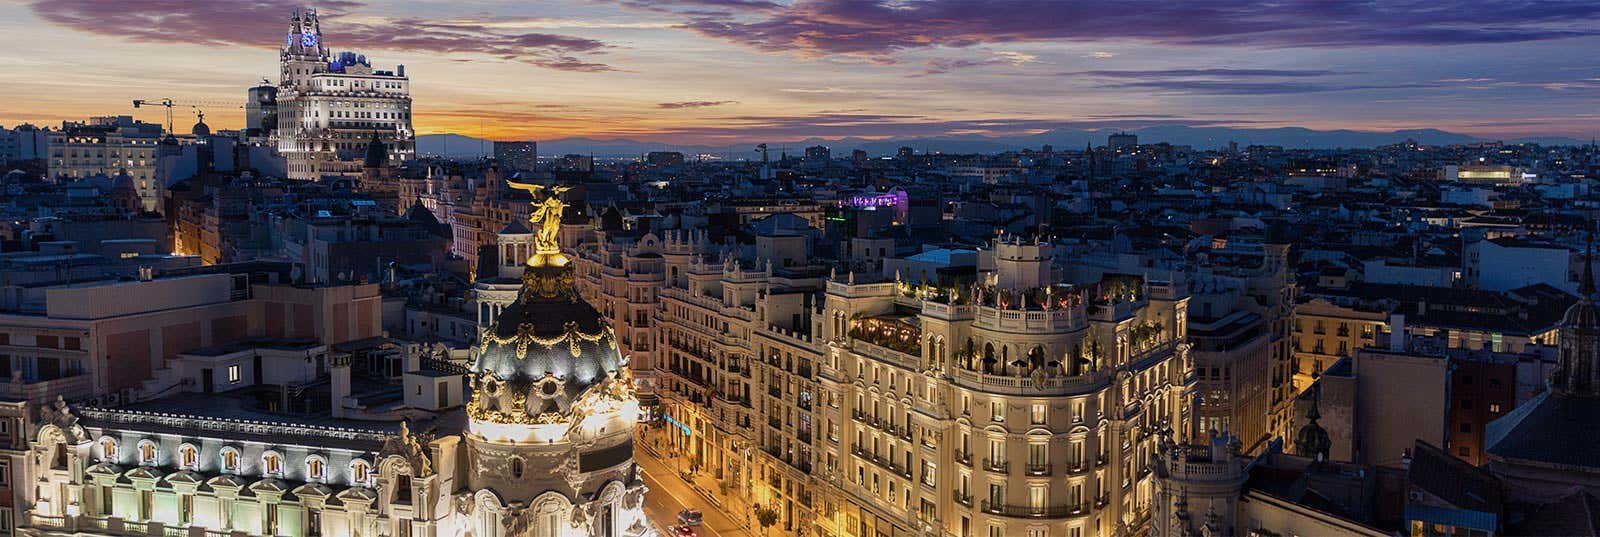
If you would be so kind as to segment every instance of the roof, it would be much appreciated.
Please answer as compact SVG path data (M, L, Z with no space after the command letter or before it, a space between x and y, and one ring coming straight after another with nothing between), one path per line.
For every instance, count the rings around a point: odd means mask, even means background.
M1418 440L1415 445L1411 462L1407 472L1407 480L1410 485L1427 492L1458 508L1487 513L1498 513L1502 511L1503 501L1497 480L1484 469L1478 468L1452 456L1427 442Z
M1529 514L1519 523L1508 528L1507 534L1516 535L1600 536L1600 499L1586 489L1579 488L1571 494L1557 501L1543 505Z
M1600 398L1564 396L1548 390L1487 425L1485 440L1486 451L1490 456L1510 461L1560 466L1566 469L1600 473L1600 460L1593 455L1600 452L1600 435L1593 434L1594 425L1600 422Z

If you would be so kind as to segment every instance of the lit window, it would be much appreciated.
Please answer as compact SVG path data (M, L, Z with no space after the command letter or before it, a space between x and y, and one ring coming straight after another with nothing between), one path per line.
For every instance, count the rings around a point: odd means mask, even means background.
M105 437L100 440L101 453L102 461L107 462L115 461L117 454L117 445L115 440L109 437Z
M236 448L230 447L224 447L221 451L221 461L223 471L230 473L237 472L239 463L239 452Z
M307 474L310 480L321 481L325 475L325 461L319 456L312 456L307 458Z
M263 455L263 472L268 475L281 475L283 466L282 456L275 452L269 451Z
M365 486L370 483L370 466L366 461L360 460L352 461L351 468L351 480L353 484Z
M140 441L138 448L139 450L140 463L146 465L152 465L156 464L157 452L157 446L152 442L148 440Z
M194 446L190 444L185 444L180 447L180 464L183 469L196 469L198 461L198 449Z
M229 366L228 373L229 382L233 384L241 383L242 378L240 365L234 364Z

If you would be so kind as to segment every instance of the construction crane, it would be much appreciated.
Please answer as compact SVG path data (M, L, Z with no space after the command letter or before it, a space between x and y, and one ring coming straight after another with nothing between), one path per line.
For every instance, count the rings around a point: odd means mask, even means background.
M131 102L136 109L146 106L160 106L166 108L166 133L174 133L174 125L173 110L174 106L193 108L197 114L203 117L202 107L223 108L245 108L244 104L233 102L210 100L176 100L169 98L157 98L153 99L135 99Z

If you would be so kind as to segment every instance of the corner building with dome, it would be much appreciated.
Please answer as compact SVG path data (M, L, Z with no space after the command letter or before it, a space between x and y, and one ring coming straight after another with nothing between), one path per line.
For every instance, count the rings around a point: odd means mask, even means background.
M42 408L18 477L36 490L16 526L17 535L68 535L402 537L642 537L656 534L642 512L646 488L633 458L633 435L639 411L627 365L610 326L573 290L573 269L552 234L540 233L525 268L517 297L484 333L472 365L465 372L429 369L440 366L412 355L406 359L405 404L378 415L349 416L351 409L336 407L331 414L288 416L251 407L240 389L215 393L184 393L108 408L58 402ZM302 363L326 363L332 376L312 380L348 387L350 358L322 345L265 365L270 370ZM467 392L465 401L447 409L413 407L413 384L446 394ZM533 226L542 231L560 222L559 187L541 202ZM537 193L538 185L517 185Z

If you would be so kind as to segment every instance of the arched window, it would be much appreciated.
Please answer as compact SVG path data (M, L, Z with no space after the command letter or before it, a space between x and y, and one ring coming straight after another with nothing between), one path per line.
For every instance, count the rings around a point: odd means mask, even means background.
M313 481L320 482L325 478L326 472L326 462L324 458L318 455L312 455L307 457L306 462L306 471L308 480Z
M351 483L355 485L364 486L369 486L371 481L371 464L364 460L358 459L352 462L350 468Z
M523 460L519 457L512 457L509 462L511 477L515 479L521 479L523 472Z
M223 447L220 452L221 466L222 471L226 473L236 473L239 469L240 451L236 448L230 446L228 447Z
M269 450L264 453L262 457L262 462L263 474L271 476L281 476L284 468L283 459L281 455L274 451Z
M117 443L112 437L102 437L99 442L101 455L102 462L114 462L117 458Z
M193 470L198 469L198 460L199 450L192 444L185 443L181 445L179 449L180 459L180 468L184 469Z
M139 464L152 466L157 464L158 449L155 443L149 440L141 440L138 445Z

